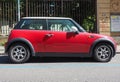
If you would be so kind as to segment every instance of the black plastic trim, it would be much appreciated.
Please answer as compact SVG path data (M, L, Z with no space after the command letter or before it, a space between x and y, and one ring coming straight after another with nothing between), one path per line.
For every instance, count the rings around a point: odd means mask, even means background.
M7 43L5 50L5 53L7 53L11 45L15 43L16 42L22 42L26 44L27 46L28 44L29 49L30 47L31 55L34 56L35 56L35 52L34 48L31 43L31 42L23 38L17 38L15 39L14 39Z
M59 52L61 53L51 52L39 52L35 53L36 55L34 56L45 57L92 57L87 53L65 53Z
M113 53L113 57L116 53L116 52L114 44L112 41L106 38L101 38L99 39L98 39L92 44L89 52L91 57L92 55L93 57L93 53L95 46L99 43L103 42L110 43L112 45L114 52Z

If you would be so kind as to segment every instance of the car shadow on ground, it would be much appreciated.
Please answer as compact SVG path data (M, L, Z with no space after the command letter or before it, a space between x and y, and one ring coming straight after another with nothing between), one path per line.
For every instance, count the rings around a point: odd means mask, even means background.
M74 62L78 63L76 62L80 63L84 62L89 63L87 62L91 63L93 63L91 62L95 63L94 59L90 58L86 58L72 57L33 57L26 63L70 63ZM0 56L0 64L12 64L10 61L8 56Z
M65 63L69 62L67 63L72 62L96 62L91 58L86 58L72 57L34 57L30 59L31 60L27 62L30 63L35 63L39 62L44 63L64 63L67 62Z

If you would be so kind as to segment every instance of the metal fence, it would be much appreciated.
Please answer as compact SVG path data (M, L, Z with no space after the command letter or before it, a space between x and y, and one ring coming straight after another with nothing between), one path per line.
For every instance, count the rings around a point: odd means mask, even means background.
M96 32L97 28L96 30L96 0L21 0L20 5L21 5L20 9L21 9L20 15L21 13L21 17L30 16L50 16L65 17L69 17L73 18L76 21L88 31L95 32ZM4 35L8 35L10 29L13 28L16 23L18 19L17 12L17 0L0 0L0 34Z
M16 16L17 10L16 12L17 8L16 10L16 4L17 6L16 2L10 1L3 1L1 0L0 3L0 34L3 35L8 35L11 28L13 28L15 24L17 21L17 14Z

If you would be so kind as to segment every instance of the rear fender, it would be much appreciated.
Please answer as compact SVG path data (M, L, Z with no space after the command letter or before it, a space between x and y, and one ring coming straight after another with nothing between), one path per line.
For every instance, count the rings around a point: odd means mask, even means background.
M30 51L32 56L35 56L35 52L34 48L31 43L31 42L23 38L18 38L14 39L7 43L6 47L5 48L5 53L8 53L9 49L13 44L18 43L23 43L29 47Z

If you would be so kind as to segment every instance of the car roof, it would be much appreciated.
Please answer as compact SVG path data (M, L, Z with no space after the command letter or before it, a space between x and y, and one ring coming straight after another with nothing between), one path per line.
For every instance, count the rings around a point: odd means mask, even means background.
M21 19L70 19L72 18L64 17L24 17Z

